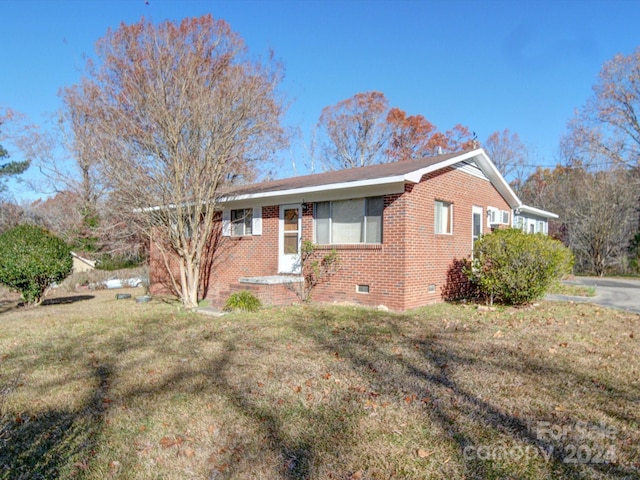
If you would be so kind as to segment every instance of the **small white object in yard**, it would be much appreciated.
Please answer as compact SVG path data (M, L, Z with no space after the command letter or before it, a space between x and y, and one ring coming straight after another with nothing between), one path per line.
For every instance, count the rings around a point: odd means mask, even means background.
M389 310L390 309L386 306L381 304L382 305L378 305L377 310L382 311L388 312Z
M111 278L99 284L104 288L111 289L115 289L132 287L136 288L144 285L141 278L137 277L133 277L131 278Z

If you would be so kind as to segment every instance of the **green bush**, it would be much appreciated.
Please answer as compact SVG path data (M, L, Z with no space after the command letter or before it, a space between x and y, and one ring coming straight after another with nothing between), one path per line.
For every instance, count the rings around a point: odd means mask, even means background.
M231 294L227 300L224 307L225 311L238 311L257 312L262 306L261 302L254 294L246 290L245 290Z
M48 288L54 283L62 280L72 271L72 259L70 247L62 240L41 227L30 225L20 225L0 235L0 283L21 293L25 303L37 305L41 303Z
M481 294L492 304L496 302L514 305L525 304L542 297L550 286L570 272L573 264L573 254L559 241L542 234L527 234L518 229L505 229L483 236L474 244L473 259L466 272L472 282L477 285Z

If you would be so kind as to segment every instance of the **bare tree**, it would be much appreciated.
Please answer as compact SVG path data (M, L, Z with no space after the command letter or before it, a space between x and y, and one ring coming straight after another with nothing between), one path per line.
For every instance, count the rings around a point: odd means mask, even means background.
M637 221L635 188L629 188L635 184L633 172L621 167L597 171L591 171L580 165L574 165L570 167L559 166L554 169L539 169L527 179L520 194L525 203L530 203L555 212L560 216L559 225L550 226L550 232L565 242L572 250L576 258L576 269L581 272L602 275L608 271L624 272L627 268L630 241L638 227Z
M252 179L263 162L286 143L280 122L284 109L277 87L281 78L281 67L271 56L264 61L251 59L241 38L231 30L226 22L208 16L186 19L177 24L167 21L156 26L144 19L133 25L122 24L117 30L108 32L97 44L98 64L88 63L86 78L75 89L77 100L68 105L77 116L90 115L92 121L75 134L99 160L101 171L108 183L112 205L125 215L136 210L135 221L147 233L163 259L174 290L186 307L198 306L201 270L206 260L206 251L218 225L219 199L229 183Z
M337 170L371 165L385 162L384 149L387 140L388 132L386 117L388 109L388 101L382 92L373 91L357 94L332 106L324 107L317 125L320 144L320 161L326 170Z
M569 243L576 256L582 271L592 272L601 277L607 270L625 271L629 243L638 227L635 212L637 201L636 194L628 187L631 183L631 173L627 170L619 168L613 170L607 170L590 173L573 168L563 184L563 196L568 207L565 211Z
M10 154L0 143L0 194L6 193L7 188L4 181L8 178L21 174L29 167L29 161L25 160L21 161L9 161ZM0 112L0 126L1 128L4 123L13 121L21 115L9 109ZM5 140L8 137L0 127L0 140L1 141Z
M567 166L578 166L594 173L591 183L584 185L585 190L577 193L583 198L590 198L599 205L583 205L583 211L592 211L597 207L608 208L613 230L617 231L624 226L628 238L613 235L620 248L626 248L638 234L640 228L640 47L633 52L627 56L619 54L603 65L597 82L593 87L593 94L568 124L568 131L561 141L561 150ZM622 203L610 197L620 187L619 178L624 178L623 191L625 200L632 199L634 208L621 208ZM597 190L603 181L609 187ZM598 191L598 196L591 195Z
M603 65L597 82L593 87L593 94L582 109L578 110L568 126L568 133L562 141L562 146L566 156L580 161L584 164L597 166L619 164L632 168L640 168L640 46L636 51L627 56L619 54Z
M526 177L526 172L530 171L530 155L529 151L516 132L511 132L508 128L502 131L498 131L491 133L482 146L485 150L503 177L507 178L513 187L517 190L521 187Z

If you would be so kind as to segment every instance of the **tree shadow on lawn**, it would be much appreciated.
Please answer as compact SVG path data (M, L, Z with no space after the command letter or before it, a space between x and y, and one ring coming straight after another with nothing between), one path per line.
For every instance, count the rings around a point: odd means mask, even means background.
M232 406L244 415L258 421L263 432L270 441L269 448L283 461L280 469L281 479L302 480L314 478L314 468L320 445L342 444L350 438L357 422L354 417L336 415L333 411L321 408L297 407L296 414L304 416L304 423L312 428L305 429L295 438L285 432L284 418L275 414L273 406L255 401L245 390L233 386L230 377L234 375L233 368L226 368L226 361L230 352L234 351L234 345L227 342L225 349L227 353L221 361L212 363L210 373L219 379L217 385L220 391ZM283 408L296 408L296 406L283 405Z
M66 304L70 304L82 301L90 300L96 297L93 295L72 295L74 296L59 297L51 298L47 299L42 302L41 306L57 305Z
M92 367L96 385L94 392L83 407L74 411L52 410L32 415L27 412L14 416L4 415L0 419L0 479L50 479L67 478L86 468L99 441L103 426L103 421L107 406L105 401L112 375L111 367L107 364Z
M72 295L74 296L57 297L45 299L38 307L32 307L35 308L50 306L54 305L71 304L82 301L91 300L96 297L93 295ZM18 308L31 308L18 299L16 300L6 300L0 301L0 315L10 312Z
M427 392L431 399L424 407L423 415L438 425L458 447L459 454L458 462L463 465L465 478L513 478L517 468L501 465L500 459L480 458L475 447L486 446L500 449L505 446L504 438L515 447L529 447L540 459L547 458L546 465L535 467L533 475L543 474L552 478L638 478L638 468L610 463L566 462L570 459L581 460L567 443L576 443L566 438L555 441L537 430L538 422L549 421L550 425L574 427L580 419L566 415L561 419L553 412L546 418L535 419L537 425L532 425L518 416L508 413L488 398L471 392L453 379L456 368L474 364L480 372L485 367L512 375L527 373L550 375L552 385L561 385L563 379L571 379L573 384L590 385L593 379L575 371L532 359L522 352L509 351L506 359L487 358L480 352L466 352L460 347L461 337L459 333L435 331L427 337L405 335L396 322L374 312L368 321L377 322L410 349L417 349L422 357L419 362L384 350L384 342L373 341L369 335L358 335L353 332L314 327L315 321L327 325L335 321L330 311L317 309L314 318L301 315L296 324L299 332L309 337L329 352L335 352L347 360L364 378L369 377L372 390L379 392L409 393L420 399ZM607 395L613 393L631 406L637 401L637 397L609 386L606 391L598 392L602 412L607 412ZM402 370L406 375L391 374L391 370ZM389 366L387 373L381 365ZM613 440L605 440L609 446ZM465 455L466 448L471 455Z
M242 339L234 338L225 341L221 353L199 369L187 365L166 376L159 382L129 391L126 395L126 402L130 402L137 397L147 397L169 392L182 394L212 392L224 399L226 406L250 421L256 430L251 438L245 438L241 442L248 442L248 450L260 449L271 452L278 462L277 476L271 477L286 480L305 480L315 478L315 468L318 464L319 448L348 444L359 418L347 414L338 416L332 409L320 405L315 408L303 407L296 401L284 400L280 397L267 394L256 395L255 386L236 382L235 352ZM221 455L207 478L241 478L255 466L250 464L252 457L242 458L231 448L222 448L226 455ZM287 430L287 411L294 416L300 424L310 426L293 434ZM265 464L257 468L269 468L269 460ZM262 444L257 438L267 438Z

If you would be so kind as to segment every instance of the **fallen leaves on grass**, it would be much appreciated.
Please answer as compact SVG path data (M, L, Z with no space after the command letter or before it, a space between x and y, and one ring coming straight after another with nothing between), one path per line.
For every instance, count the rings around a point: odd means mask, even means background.
M429 450L419 448L419 449L416 450L416 455L420 458L426 458L430 456L435 452L431 451L427 451Z

